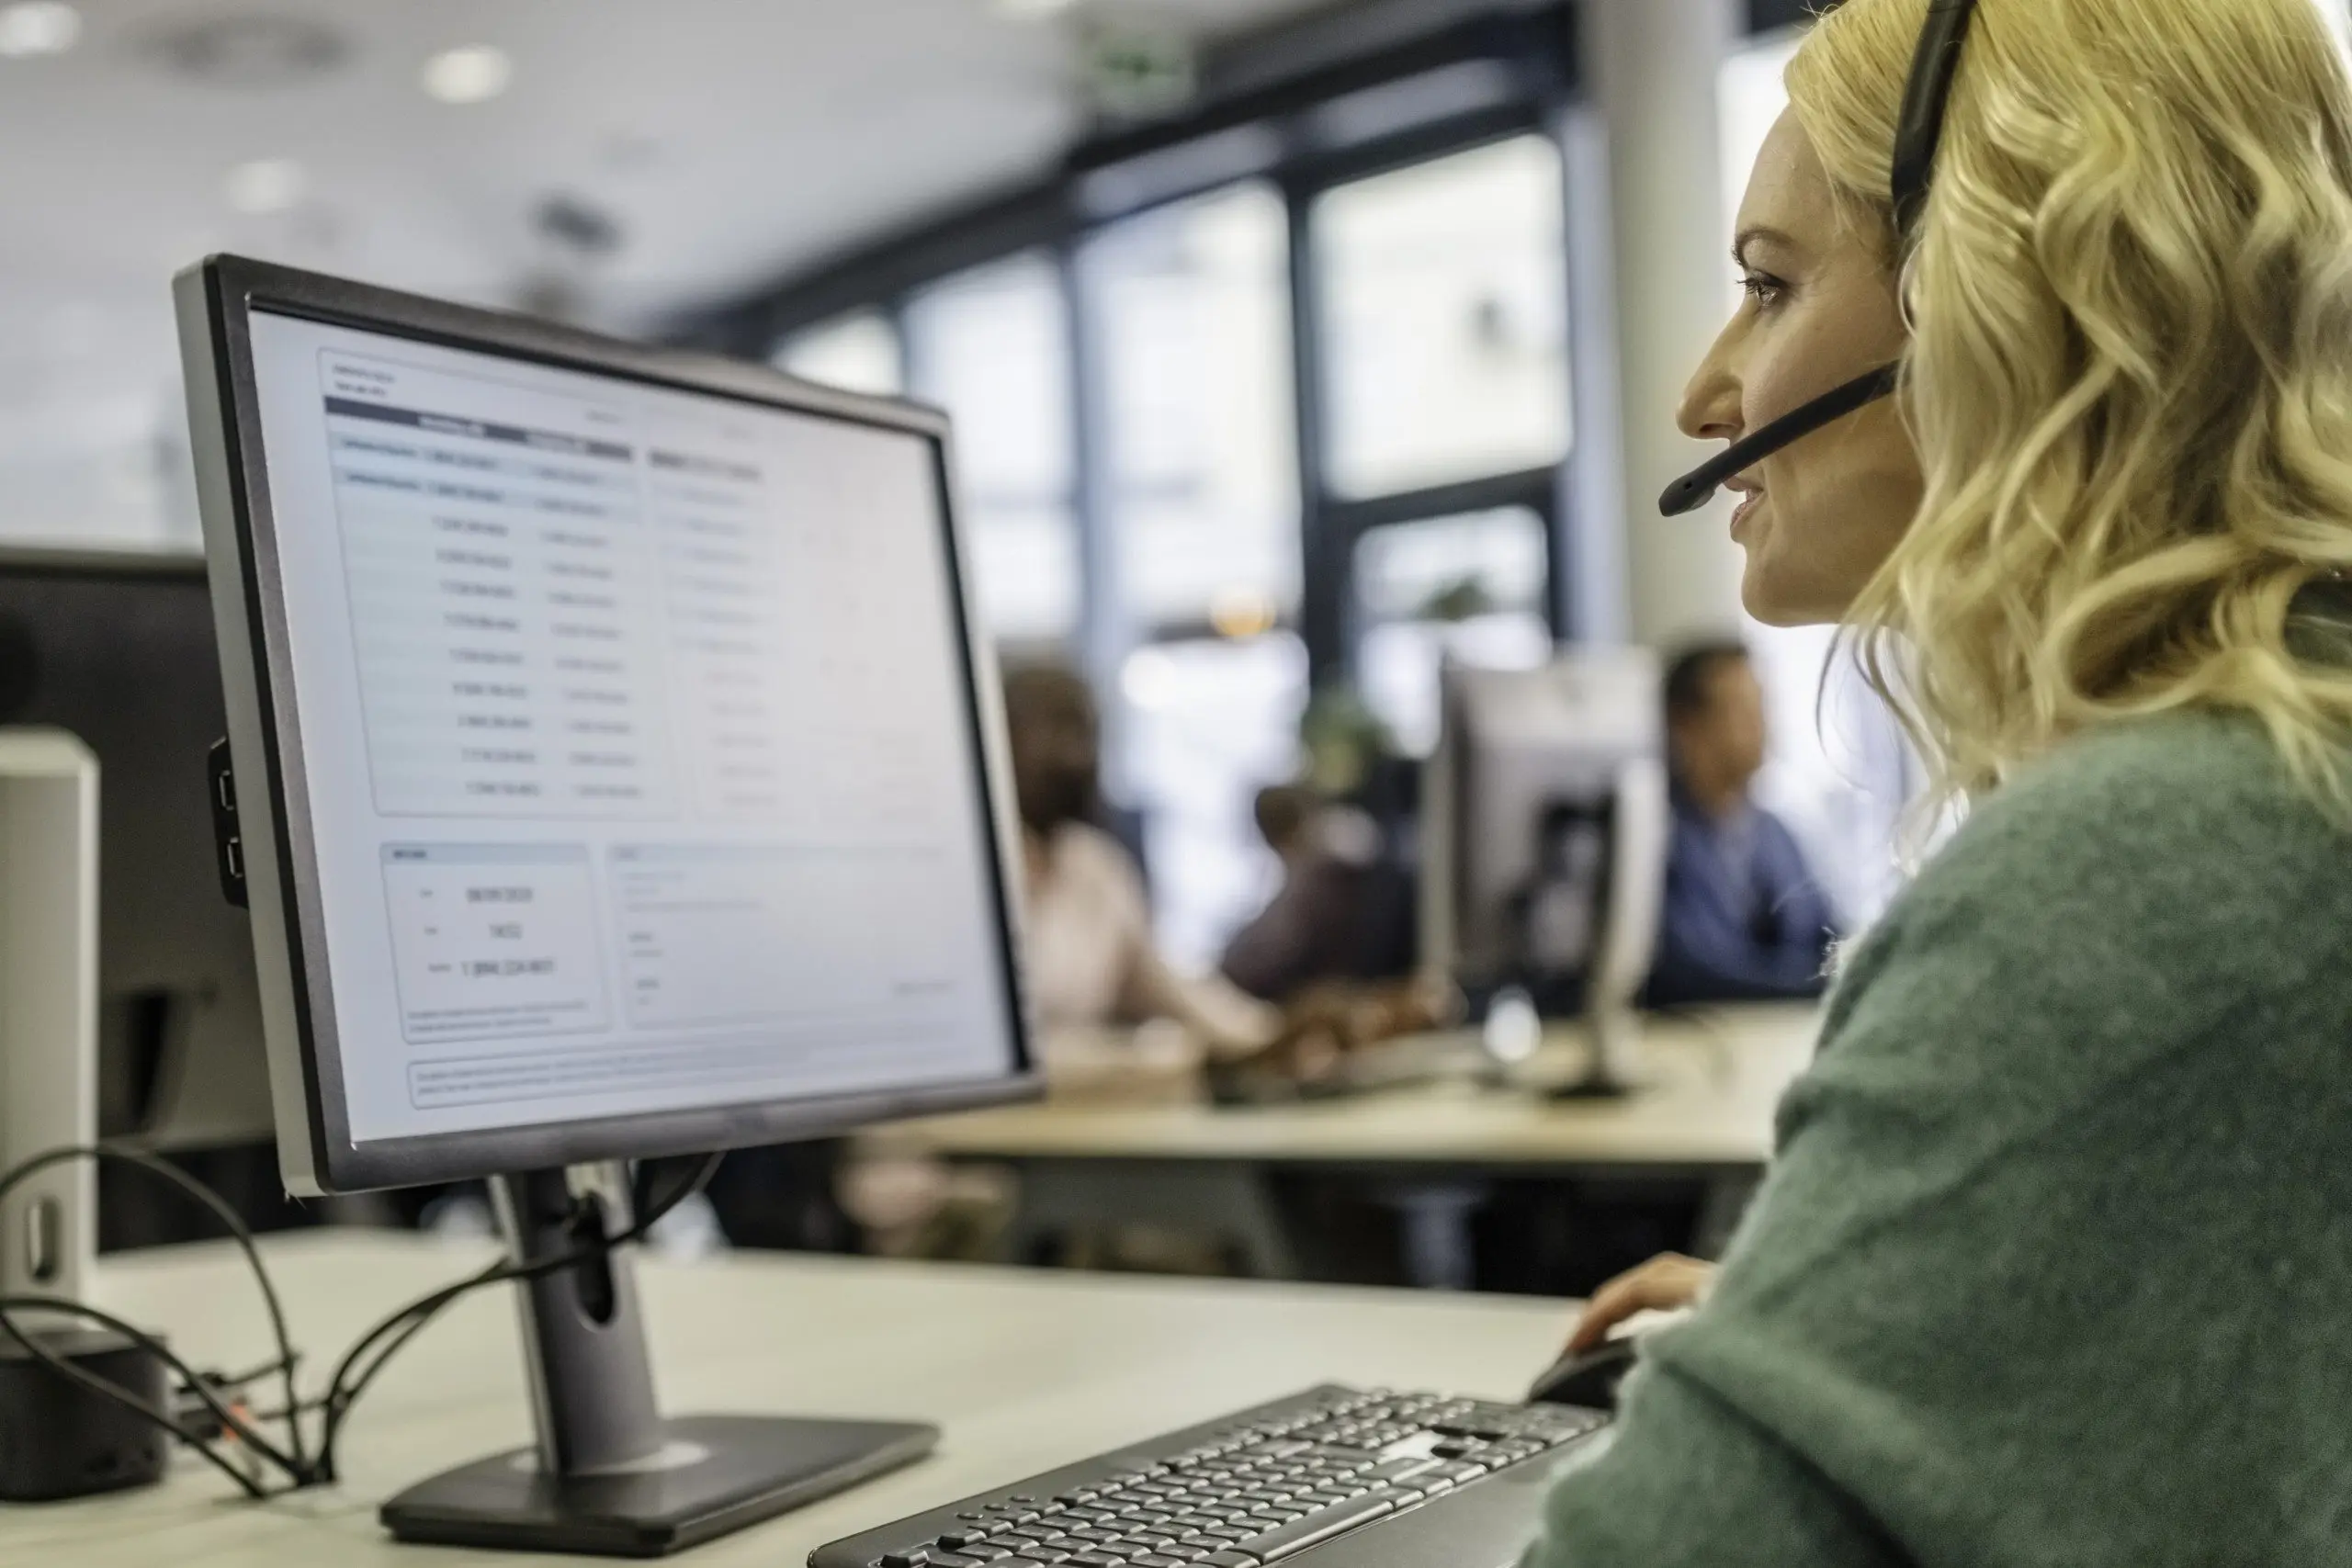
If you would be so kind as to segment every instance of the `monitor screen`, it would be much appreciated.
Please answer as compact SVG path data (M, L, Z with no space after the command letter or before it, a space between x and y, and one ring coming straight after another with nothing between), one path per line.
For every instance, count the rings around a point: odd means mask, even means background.
M270 695L300 725L300 771L287 774L300 874L314 869L321 932L304 934L307 963L327 964L349 1136L353 1144L998 1080L1022 1070L1003 906L938 446L928 434L326 323L254 308L252 360L293 690Z

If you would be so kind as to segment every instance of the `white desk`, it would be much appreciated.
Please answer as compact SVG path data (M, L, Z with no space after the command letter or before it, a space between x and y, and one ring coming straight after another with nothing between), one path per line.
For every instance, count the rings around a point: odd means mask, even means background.
M1613 1174L1695 1179L1707 1191L1700 1247L1726 1238L1771 1153L1778 1101L1811 1060L1820 1019L1813 1006L1758 1006L1645 1021L1642 1049L1650 1086L1622 1100L1551 1101L1531 1092L1439 1080L1320 1101L1234 1109L1184 1103L1127 1106L1056 1101L903 1123L868 1135L865 1148L1012 1165L1023 1178L1015 1246L1062 1226L1102 1223L1177 1223L1208 1216L1265 1277L1294 1278L1298 1269L1265 1182L1271 1170L1308 1168L1415 1182L1473 1181L1503 1175ZM1584 1049L1577 1031L1557 1030L1526 1076L1533 1082L1570 1078ZM1442 1233L1450 1221L1438 1212L1428 1245L1442 1256L1461 1247Z
M929 1461L686 1555L699 1568L798 1568L813 1547L937 1504L1326 1381L1516 1397L1557 1348L1571 1317L1567 1304L1255 1284L1193 1283L741 1254L708 1265L640 1267L663 1408L671 1413L760 1412L932 1420L946 1434ZM361 1406L346 1435L343 1486L253 1506L200 1461L182 1455L164 1487L76 1504L0 1509L0 1563L43 1568L502 1568L573 1561L394 1546L374 1520L380 1499L448 1465L530 1440L514 1305L507 1290L472 1297L413 1345ZM319 1367L388 1308L486 1260L487 1252L379 1233L327 1232L279 1240L268 1247L298 1342ZM247 1365L271 1354L258 1298L232 1250L209 1246L109 1259L100 1271L103 1303L164 1333L198 1366Z
M1652 1085L1618 1100L1550 1101L1526 1092L1480 1089L1464 1080L1422 1083L1325 1100L1233 1109L1196 1104L1122 1105L1050 1102L917 1121L869 1134L872 1145L963 1157L1245 1161L1307 1165L1441 1165L1537 1169L1614 1168L1678 1168L1760 1165L1770 1157L1777 1101L1809 1062L1819 1022L1812 1007L1723 1009L1700 1021L1645 1020L1642 1046ZM1582 1046L1576 1030L1555 1031L1531 1077L1562 1077Z

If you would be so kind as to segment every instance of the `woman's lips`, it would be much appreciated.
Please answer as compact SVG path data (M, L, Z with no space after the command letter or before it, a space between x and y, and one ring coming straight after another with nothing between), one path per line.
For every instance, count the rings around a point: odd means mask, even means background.
M1762 491L1750 492L1733 513L1730 524L1730 532L1735 540L1738 538L1743 527L1763 499Z

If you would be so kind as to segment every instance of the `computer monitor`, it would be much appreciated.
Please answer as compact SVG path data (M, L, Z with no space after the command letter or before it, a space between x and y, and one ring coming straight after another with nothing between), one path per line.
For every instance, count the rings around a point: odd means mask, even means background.
M183 349L281 1156L288 1183L307 1192L490 1176L514 1247L545 1258L612 1224L582 1164L776 1143L901 1115L997 1103L1036 1093L1014 953L1017 830L989 649L979 634L951 498L944 417L904 403L845 395L752 367L219 256L177 280ZM659 1420L625 1258L609 1255L526 1290L540 1447L536 1463L501 1456L424 1483L385 1506L395 1535L446 1543L643 1554L707 1538L920 1454L930 1428L741 1417Z
M206 790L206 752L226 731L209 590L201 556L0 549L0 725L55 726L78 737L99 761L99 1124L104 1134L173 1152L262 1144L274 1134L252 941L246 918L221 897ZM150 1194L107 1183L107 1210Z
M1577 650L1535 670L1503 671L1449 664L1441 674L1442 731L1424 781L1422 938L1426 963L1449 971L1475 998L1521 991L1546 1013L1581 1013L1596 1042L1589 1071L1575 1093L1622 1093L1638 1074L1631 1060L1634 1013L1656 942L1670 830L1659 672L1654 657L1640 649Z

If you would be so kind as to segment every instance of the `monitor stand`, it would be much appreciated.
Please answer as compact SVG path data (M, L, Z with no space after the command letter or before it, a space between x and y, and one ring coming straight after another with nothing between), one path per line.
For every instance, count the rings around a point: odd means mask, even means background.
M1560 1100L1618 1100L1637 1093L1643 1086L1639 1060L1641 1020L1631 1009L1603 1004L1589 1008L1586 1021L1592 1044L1584 1075L1552 1090L1548 1098Z
M730 1416L661 1418L628 1254L625 1248L520 1287L525 1347L530 1371L538 1447L479 1461L413 1486L383 1505L381 1521L401 1541L477 1548L627 1557L664 1556L810 1502L927 1455L938 1439L929 1426ZM495 1179L492 1193L515 1257L543 1258L579 1248L584 1239L623 1228L628 1209L625 1189L611 1170L585 1168L573 1178L559 1168Z

